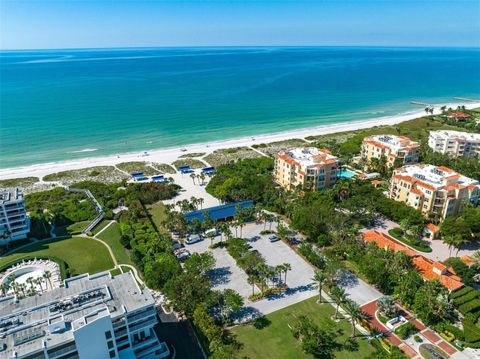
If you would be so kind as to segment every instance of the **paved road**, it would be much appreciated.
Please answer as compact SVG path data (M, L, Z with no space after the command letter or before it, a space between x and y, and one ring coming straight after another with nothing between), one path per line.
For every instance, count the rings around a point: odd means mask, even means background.
M349 272L344 272L340 282L340 286L344 288L350 299L361 305L371 302L381 297L383 294L365 282L361 279Z

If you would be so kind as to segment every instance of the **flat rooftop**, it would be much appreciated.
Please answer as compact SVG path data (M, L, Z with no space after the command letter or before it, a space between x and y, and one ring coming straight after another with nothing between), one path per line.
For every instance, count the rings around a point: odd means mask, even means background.
M96 316L108 314L113 320L127 312L131 312L155 303L149 291L142 291L130 272L122 274L112 278L109 272L105 272L92 275L82 275L65 280L63 287L58 288L16 301L12 296L0 299L0 347L4 344L8 345L6 351L0 353L11 357L14 350L20 356L40 348L46 341L48 348L74 339L72 330L75 321L84 318L87 323L93 320ZM52 325L60 328L56 330L51 329Z
M365 138L363 142L375 142L380 145L386 147L390 148L390 149L395 151L412 149L419 146L419 143L413 141L409 138L404 136L390 135L382 134L380 135L373 135Z
M441 130L437 131L431 131L430 134L432 136L441 137L451 139L455 139L463 141L480 141L480 134L474 133L470 133L458 131L448 130Z
M401 172L401 175L408 176L428 184L436 189L440 189L449 183L457 183L463 186L478 185L478 181L475 180L462 175L448 168L429 164L417 164L404 166L395 172Z
M0 189L0 204L5 204L12 201L18 201L23 200L23 193L21 189L17 187L18 188L12 188Z
M286 150L277 155L281 158L289 158L295 162L303 168L314 167L318 165L327 164L331 164L339 160L336 156L331 155L330 151L325 149L321 149L310 147L299 147Z

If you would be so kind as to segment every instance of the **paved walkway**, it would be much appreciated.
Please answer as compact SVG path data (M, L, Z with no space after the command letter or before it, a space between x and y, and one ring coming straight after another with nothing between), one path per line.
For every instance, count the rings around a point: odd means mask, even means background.
M384 333L385 337L394 345L399 347L405 354L412 358L421 358L418 349L421 343L414 342L411 337L404 340L400 339L396 334L392 332L382 323L377 319L375 314L377 311L377 300L376 300L362 306L362 310L363 310L370 315L370 322L379 332ZM413 317L411 313L402 308L398 307L400 316L401 315L411 322L417 329L420 337L422 337L432 344L436 345L450 355L454 355L458 352L455 348L445 341L440 336L417 319Z

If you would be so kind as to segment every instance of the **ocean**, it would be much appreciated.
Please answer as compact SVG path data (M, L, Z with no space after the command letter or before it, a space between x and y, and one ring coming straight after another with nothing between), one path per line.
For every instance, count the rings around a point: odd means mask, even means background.
M419 109L409 101L417 100L429 103L455 102L452 97L480 98L480 49L399 48L325 47L222 47L214 48L83 49L77 50L0 51L0 169L55 161L155 149L262 134L397 114Z

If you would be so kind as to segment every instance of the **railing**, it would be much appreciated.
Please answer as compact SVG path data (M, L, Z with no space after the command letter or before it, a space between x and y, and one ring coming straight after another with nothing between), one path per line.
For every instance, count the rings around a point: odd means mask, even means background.
M101 221L102 221L105 215L103 208L93 195L89 190L82 189L78 189L66 187L65 188L67 191L77 193L81 193L85 194L88 198L92 200L95 206L96 210L98 214L97 216L83 231L84 234L89 232L90 231Z

